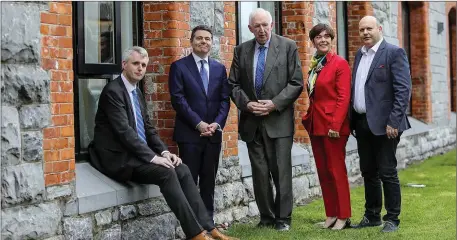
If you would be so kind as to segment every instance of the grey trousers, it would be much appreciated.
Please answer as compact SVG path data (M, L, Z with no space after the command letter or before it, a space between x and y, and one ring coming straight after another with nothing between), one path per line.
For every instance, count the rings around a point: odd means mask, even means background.
M293 136L281 138L270 138L267 133L264 127L260 126L257 130L253 141L247 143L248 151L251 164L253 183L255 198L261 217L261 222L266 223L280 222L291 223L291 216L293 205L292 180L291 151L293 140ZM277 193L274 199L271 181L272 179Z

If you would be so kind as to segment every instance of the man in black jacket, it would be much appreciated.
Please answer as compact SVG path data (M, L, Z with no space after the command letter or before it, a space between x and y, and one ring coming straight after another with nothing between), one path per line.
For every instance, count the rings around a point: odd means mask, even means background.
M126 50L123 55L122 66L123 70L121 76L107 84L100 95L99 104L95 120L94 140L89 150L92 161L97 161L99 170L108 176L119 181L132 181L143 184L154 184L158 185L166 201L179 220L186 236L192 239L232 239L220 233L215 227L205 207L188 167L182 163L181 159L168 151L166 145L161 141L155 128L151 125L150 120L145 108L145 101L136 84L144 77L149 60L147 51L140 47L133 47ZM206 230L210 231L210 236L206 235Z

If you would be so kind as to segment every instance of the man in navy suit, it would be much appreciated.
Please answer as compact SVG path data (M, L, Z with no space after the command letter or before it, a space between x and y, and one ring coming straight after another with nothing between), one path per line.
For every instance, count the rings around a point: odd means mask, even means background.
M411 94L411 82L410 69L405 50L394 45L387 43L382 36L382 28L375 17L366 16L359 22L359 31L361 39L364 44L358 51L355 58L352 78L351 117L351 130L357 141L361 172L364 179L365 193L365 213L363 219L355 227L360 228L381 225L382 193L384 189L385 206L387 214L383 216L384 223L383 232L389 232L396 231L400 222L399 218L401 203L400 185L396 169L397 165L396 151L402 132L410 128L406 112Z
M171 66L169 77L169 86L172 105L176 112L175 126L173 139L178 143L179 154L185 164L189 167L195 182L199 184L201 197L211 217L213 217L214 209L214 196L215 182L221 148L222 136L222 129L224 128L230 107L229 97L230 89L227 80L227 73L224 65L209 57L213 39L211 27L200 25L193 29L191 35L191 42L193 53L175 62Z

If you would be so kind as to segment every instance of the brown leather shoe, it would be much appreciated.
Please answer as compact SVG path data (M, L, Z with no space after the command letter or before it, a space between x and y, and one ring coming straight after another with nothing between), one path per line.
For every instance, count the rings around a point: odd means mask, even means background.
M193 240L214 240L213 238L206 234L208 233L206 231L202 231L202 232L190 239Z
M211 237L216 240L239 240L238 238L230 237L223 234L216 228L214 229L210 232Z

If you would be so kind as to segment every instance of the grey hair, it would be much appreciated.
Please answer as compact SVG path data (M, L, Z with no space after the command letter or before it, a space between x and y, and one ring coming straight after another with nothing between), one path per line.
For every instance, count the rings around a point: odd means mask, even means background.
M268 18L268 24L271 24L273 20L272 19L271 13L268 11L262 8L258 8L254 10L250 13L249 18L249 26L250 24L251 26L252 20L257 14L262 13L266 14Z
M134 46L132 47L127 48L129 49L124 50L122 57L122 60L126 62L128 61L131 55L135 52L139 53L143 58L148 58L148 54L147 50L142 47L138 46Z

